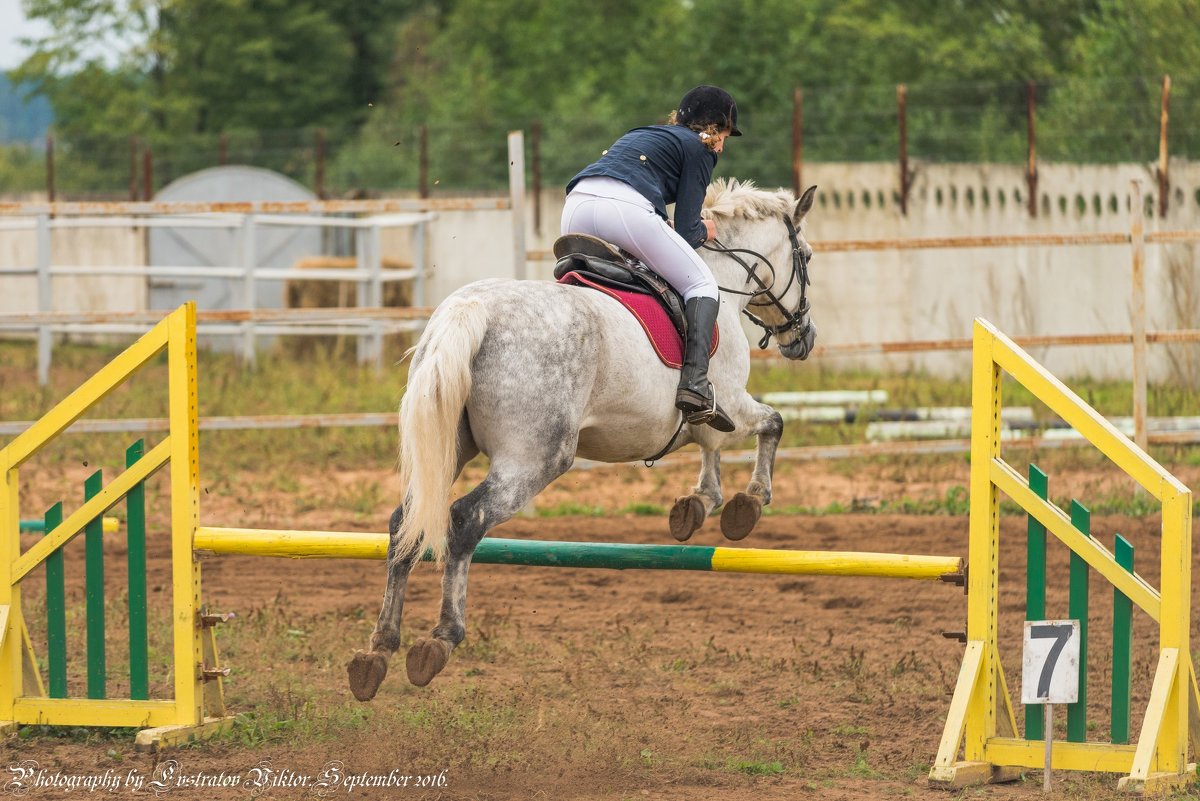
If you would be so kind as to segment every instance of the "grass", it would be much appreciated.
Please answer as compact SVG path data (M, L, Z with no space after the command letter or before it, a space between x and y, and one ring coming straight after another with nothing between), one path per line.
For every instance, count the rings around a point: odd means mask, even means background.
M314 347L301 358L280 347L262 353L254 370L241 367L232 355L200 351L200 412L201 416L386 412L396 409L406 381L407 364L397 364L377 373L328 348ZM219 464L228 470L262 469L264 456L272 461L345 469L394 465L396 450L394 427L379 427L252 431L208 431L202 435L207 464ZM887 389L891 408L950 405L970 405L970 382L914 373L891 375L818 366L755 365L747 388L753 393L784 390L847 389ZM30 420L41 415L119 351L116 347L63 344L56 347L51 386L44 389L34 383L35 351L32 342L0 341L0 420ZM98 405L90 417L163 417L166 413L165 388L166 362L161 356ZM845 424L788 424L781 446L846 444L865 441L865 422ZM1132 388L1128 382L1082 380L1069 382L1086 401L1106 415L1127 415L1132 407ZM1182 386L1156 385L1149 388L1149 408L1154 415L1200 415L1200 394ZM80 452L101 452L123 446L126 435L77 435L70 437L70 448L50 456L66 462ZM1007 380L1005 405L1032 405L1039 419L1049 420L1049 412L1024 389ZM1200 449L1166 449L1193 464L1200 464ZM394 363L402 354L396 348L387 355ZM651 513L630 508L630 514Z
M819 680L832 701L875 708L892 696L920 698L955 676L955 658L923 653L882 663L854 648L823 651L820 656L727 645L727 635L696 636L694 648L659 649L657 636L672 616L644 612L633 598L615 620L599 620L585 633L554 628L545 615L495 613L470 619L468 637L454 655L445 680L422 692L404 685L402 660L372 707L351 702L344 688L344 656L365 644L373 619L351 611L299 615L282 603L246 611L217 634L223 663L234 667L225 694L238 719L221 744L231 749L267 752L352 743L387 743L404 768L436 775L450 759L461 770L496 776L543 771L550 765L637 781L649 775L668 783L702 765L717 782L758 782L815 768L816 780L920 777L925 766L898 768L861 745L868 729L850 723L807 731L801 743L759 742L764 723L734 719L759 693L768 698L765 714L777 713L787 726L814 726L788 717L813 702L807 686ZM280 516L322 509L378 523L380 506L388 506L392 489L375 479L344 485L324 478L339 470L392 468L397 447L393 427L203 433L205 490L250 504L258 491L294 496ZM395 408L404 386L404 365L377 374L319 350L303 361L265 353L256 370L246 371L225 354L201 354L201 415L228 415L381 411ZM44 391L33 386L33 346L0 341L0 420L34 419L112 356L115 349L66 345L56 348L55 385ZM889 390L891 407L969 403L967 382L814 369L754 368L751 391L840 388ZM958 484L929 497L847 501L815 507L767 506L767 514L914 514L964 516L968 505L966 488ZM104 400L93 417L163 417L165 364L159 360ZM77 468L85 458L114 469L132 435L72 435L44 457L53 474ZM845 459L814 468L852 478L864 470L903 477L931 465L964 463L964 455ZM52 741L100 746L117 757L132 750L128 730L23 728L20 737L39 748ZM170 694L170 614L160 611L151 617L152 696ZM537 509L538 516L665 515L662 505L623 498L619 509L569 500ZM1093 514L1158 514L1146 495L1106 488L1080 493ZM785 446L862 441L863 425L788 425ZM1080 394L1107 414L1122 414L1132 405L1127 384L1081 381ZM1088 449L1039 453L1036 460L1055 478L1055 471L1100 469L1104 459ZM1152 389L1150 407L1155 414L1200 414L1200 396L1158 386ZM1200 448L1155 448L1159 461L1199 466ZM694 723L692 708L721 713L680 739L667 723ZM70 611L68 634L71 655L83 653L83 627L78 611ZM31 590L24 605L28 620L44 619L44 603ZM109 655L114 674L127 667L128 655L115 646ZM112 630L124 622L118 594L109 601ZM1008 404L1037 404L1012 387ZM907 637L914 624L897 617L897 635ZM757 683L782 675L788 679L764 690ZM119 698L122 678L115 677L109 694ZM1004 502L1003 514L1024 514L1014 504ZM729 610L721 610L709 625L720 627ZM82 687L82 673L72 673L72 691ZM414 627L406 625L404 647L410 646ZM43 632L32 631L40 655ZM623 702L604 706L605 694ZM1070 499L1053 492L1064 509Z

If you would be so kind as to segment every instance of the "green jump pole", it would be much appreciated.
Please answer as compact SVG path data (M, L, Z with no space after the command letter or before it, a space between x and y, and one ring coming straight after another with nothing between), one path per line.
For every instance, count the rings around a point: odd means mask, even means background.
M49 685L48 692L50 698L67 698L67 672L65 578L63 549L59 548L45 559L47 628ZM62 503L58 502L45 513L43 530L48 534L60 525L63 517Z
M1046 528L1032 515L1028 515L1027 532L1026 620L1038 621L1045 620ZM1044 705L1028 704L1025 708L1025 740L1044 740ZM1048 499L1048 475L1035 465L1029 464L1029 487L1039 498Z
M134 485L126 496L129 635L130 698L136 700L149 700L147 601L145 505L145 482ZM126 450L126 468L132 467L144 454L144 440L139 439Z
M1067 741L1072 742L1087 742L1087 653L1089 569L1085 559L1072 551L1070 558L1068 615L1070 619L1078 619L1080 627L1079 682L1078 701L1067 706ZM1086 536L1090 537L1090 511L1077 501L1072 500L1070 510L1071 521L1074 527Z
M101 516L85 525L86 583L86 611L87 673L87 698L92 699L104 699L106 695L105 614L104 591L103 536ZM95 497L102 489L102 471L97 471L85 481L85 501Z
M1132 600L1114 588L1112 673L1111 682L1111 742L1117 744L1128 744L1130 735L1132 619ZM1134 546L1118 533L1115 538L1114 549L1115 562L1130 573L1134 573Z

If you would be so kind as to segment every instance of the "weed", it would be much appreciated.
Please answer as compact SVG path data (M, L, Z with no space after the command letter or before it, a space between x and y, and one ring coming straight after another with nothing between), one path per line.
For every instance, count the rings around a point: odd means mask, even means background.
M292 730L295 725L295 721L281 718L271 713L241 713L235 716L232 727L222 737L236 741L246 747L260 747L270 742L284 739Z
M866 755L862 750L858 750L855 755L854 762L849 771L849 775L856 778L866 778L871 779L880 778L881 774L870 766L867 760Z
M742 773L750 775L767 776L784 774L784 766L779 760L769 762L748 760L727 760L724 767L725 771Z
M631 514L637 516L662 516L666 514L666 509L659 505L651 503L640 502L636 502L628 505L619 511L622 514Z
M572 501L566 501L551 507L539 507L535 513L540 517L553 517L576 516L599 517L606 515L605 508L598 506L592 506Z

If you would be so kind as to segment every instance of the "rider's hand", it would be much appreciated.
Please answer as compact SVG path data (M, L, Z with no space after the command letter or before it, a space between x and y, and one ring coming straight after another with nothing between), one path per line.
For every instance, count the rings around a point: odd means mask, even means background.
M710 219L703 219L702 222L707 232L706 241L711 241L716 239L717 234L715 222Z

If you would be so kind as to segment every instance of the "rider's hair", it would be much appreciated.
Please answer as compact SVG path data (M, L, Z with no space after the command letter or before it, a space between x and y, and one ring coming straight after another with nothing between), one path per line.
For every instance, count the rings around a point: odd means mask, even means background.
M704 124L698 123L695 123L685 126L701 135L701 140L710 150L715 148L716 143L715 136L719 133L726 129L720 125L715 123ZM673 110L669 115L667 119L667 125L678 125L678 114L677 110Z

